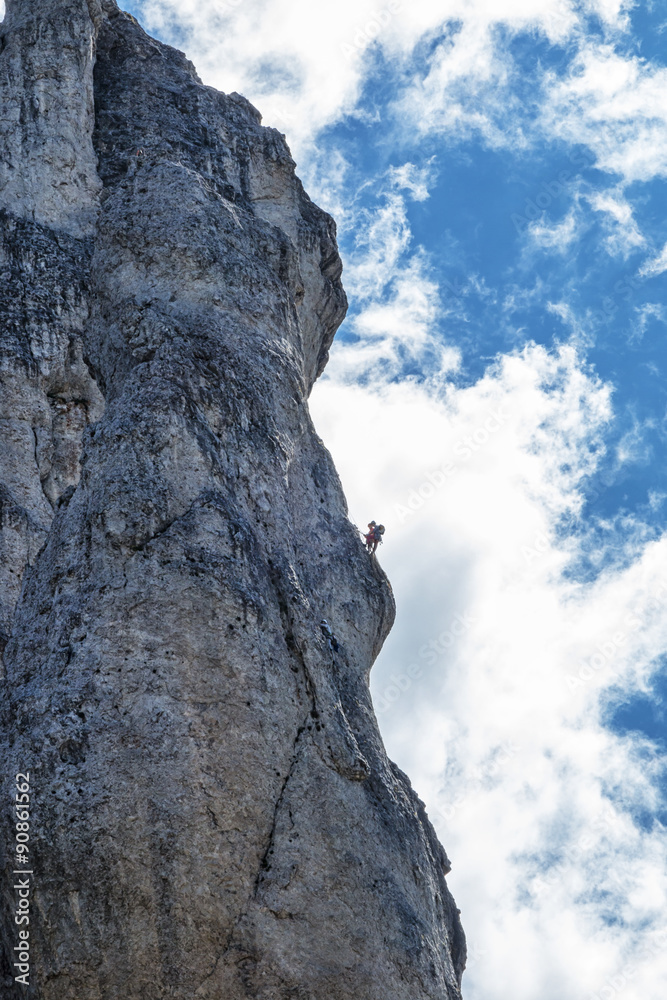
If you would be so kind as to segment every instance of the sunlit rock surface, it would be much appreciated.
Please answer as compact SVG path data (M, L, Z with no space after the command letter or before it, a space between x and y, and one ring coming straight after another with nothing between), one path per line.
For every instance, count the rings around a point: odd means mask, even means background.
M447 859L408 780L385 756L366 681L395 614L389 583L350 525L337 472L310 422L306 400L346 309L333 222L304 193L284 139L243 98L205 88L184 55L151 39L110 0L10 0L0 37L0 616L3 787L9 802L15 771L31 771L33 787L32 987L13 985L10 955L16 942L10 876L4 876L2 996L62 1000L414 1000L458 998L466 945L446 883ZM323 616L335 627L341 650L333 655L317 627ZM12 834L5 810L0 840L8 872Z

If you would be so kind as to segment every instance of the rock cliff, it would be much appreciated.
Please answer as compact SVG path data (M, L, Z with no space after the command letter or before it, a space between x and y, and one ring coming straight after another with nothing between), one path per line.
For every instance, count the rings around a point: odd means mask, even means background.
M447 859L407 778L386 758L369 697L367 677L395 615L390 586L351 526L336 471L308 416L307 398L346 310L334 223L305 195L283 136L261 126L259 114L243 97L206 88L184 55L149 38L112 0L9 0L0 36L0 619L3 787L6 803L13 802L15 772L31 772L31 987L14 984L13 818L3 805L2 996L65 1000L456 1000L466 951L457 911L446 885ZM318 629L322 616L334 624L341 648L333 654Z

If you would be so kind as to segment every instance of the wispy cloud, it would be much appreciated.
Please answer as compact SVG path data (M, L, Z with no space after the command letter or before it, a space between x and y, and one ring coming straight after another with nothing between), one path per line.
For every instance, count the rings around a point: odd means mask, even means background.
M626 259L633 253L646 244L646 239L640 230L635 219L633 207L625 196L622 189L617 188L589 192L587 198L594 211L602 215L606 231L603 245L612 256L619 256Z
M346 342L333 355L327 377L380 382L394 378L410 370L420 373L425 370L445 373L457 369L460 363L460 351L453 345L447 345L440 331L439 321L441 306L438 284L430 274L428 264L423 254L415 253L392 277L384 294L369 296L360 311L352 318L351 327L357 339L353 343Z
M654 277L667 271L667 243L658 254L643 264L639 272L642 277Z
M667 87L667 69L619 52L609 43L600 44L590 41L583 45L567 76L563 80L551 73L547 83L548 97L544 106L543 127L548 134L575 144L587 145L596 156L598 167L619 177L625 183L667 176L667 107L664 100Z
M667 307L664 303L648 302L635 308L632 329L628 337L628 342L632 344L637 344L642 341L646 332L651 324L656 322L667 326ZM662 375L652 361L654 373L660 376Z
M381 184L375 208L361 208L345 223L358 233L356 244L346 258L346 285L352 297L353 307L346 329L348 334L332 357L326 377L359 380L371 378L376 382L397 377L407 369L419 372L439 370L444 373L458 367L461 352L443 338L440 320L443 310L440 287L428 258L422 248L412 246L412 234L407 215L405 196L395 189L406 190L413 198L415 185L420 199L425 189L425 174L420 177L412 170L392 169Z
M387 193L383 199L384 203L374 210L362 209L357 216L356 252L347 269L347 280L355 295L363 300L380 295L395 276L397 265L411 243L412 236L406 213L405 200L398 194Z
M580 235L580 228L575 211L573 208L562 221L551 226L545 221L539 220L530 224L527 230L527 234L533 246L562 254L566 252L572 244Z
M407 190L414 201L420 202L425 201L430 197L430 189L437 175L434 163L435 157L431 157L426 163L419 166L409 162L399 167L390 168L389 179L392 186L398 190Z

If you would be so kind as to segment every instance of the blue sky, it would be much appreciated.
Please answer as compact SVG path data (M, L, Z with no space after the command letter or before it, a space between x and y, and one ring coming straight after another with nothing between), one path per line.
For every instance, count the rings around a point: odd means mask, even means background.
M667 266L667 7L656 0L492 0L340 1L335 9L295 0L139 0L125 5L152 33L185 49L206 83L249 96L269 124L286 133L308 191L337 218L351 309L311 403L314 419L341 472L356 524L375 516L388 526L380 556L397 593L399 618L372 675L378 717L390 752L410 774L455 864L449 880L462 912L472 951L463 989L468 1000L663 1000L667 983L665 836L665 728L667 627L666 298Z

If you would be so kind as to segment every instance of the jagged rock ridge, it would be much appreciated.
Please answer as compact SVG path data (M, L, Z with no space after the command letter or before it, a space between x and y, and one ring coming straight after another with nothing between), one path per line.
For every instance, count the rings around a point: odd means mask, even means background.
M10 0L0 35L0 643L3 649L2 725L6 781L20 768L34 774L36 804L32 834L36 880L32 934L32 994L42 1000L353 1000L456 1000L465 958L464 936L445 879L449 863L408 780L386 757L370 702L367 676L394 618L392 590L349 523L342 490L330 457L311 427L306 400L346 309L333 223L304 193L285 142L242 97L205 88L184 55L151 39L110 0ZM26 996L25 988L12 986L9 954L15 938L6 878L3 911L3 997ZM334 657L316 627L323 615L335 624L342 648Z

